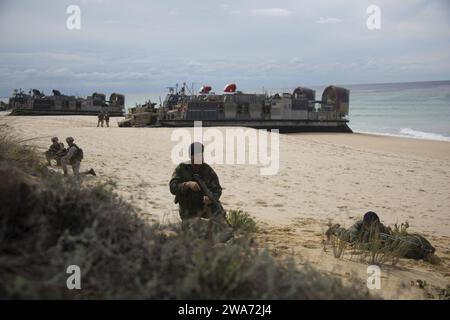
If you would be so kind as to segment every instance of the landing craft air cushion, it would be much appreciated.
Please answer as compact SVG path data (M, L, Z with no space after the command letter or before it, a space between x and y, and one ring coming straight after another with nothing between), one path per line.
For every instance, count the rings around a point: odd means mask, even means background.
M53 90L53 95L48 96L36 89L32 89L28 94L20 90L15 90L12 96L9 100L9 105L12 110L10 115L96 115L103 111L107 111L110 116L123 116L124 112L125 96L117 93L112 93L108 102L104 94L96 92L86 98L64 95L57 90Z
M240 127L250 127L258 129L278 129L281 133L296 132L353 132L348 126L349 98L349 90L341 87L329 86L324 90L321 100L317 101L315 97L315 91L309 88L299 87L292 92L272 95L263 94L245 93L237 90L236 84L229 84L225 86L223 94L215 94L210 86L206 85L202 86L197 94L186 94L187 89L185 83L179 91L174 88L170 89L162 105L158 108L149 102L142 106L130 109L126 119L118 123L120 127L133 126L192 127L195 121L202 121L202 126L207 127L217 126Z

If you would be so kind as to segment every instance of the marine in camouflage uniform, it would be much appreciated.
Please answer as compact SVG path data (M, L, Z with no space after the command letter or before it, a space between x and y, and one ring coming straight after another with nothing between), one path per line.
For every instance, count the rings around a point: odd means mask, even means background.
M397 248L398 253L401 257L413 259L420 259L429 260L434 257L435 249L426 238L418 234L393 234L392 230L381 223L377 214L369 210L362 219L358 221L348 229L343 228L338 224L333 225L327 230L326 235L328 239L333 235L344 241L354 244L358 244L364 247L370 247L374 243L382 247Z
M338 237L342 240L352 243L368 243L374 239L374 237L383 238L381 235L391 235L391 230L382 224L377 214L371 211L369 211L364 215L363 219L359 220L348 229L343 228L338 224L333 225L326 233L327 237L334 235Z
M71 137L67 137L66 140L69 146L64 156L61 158L61 162L64 173L64 176L68 174L67 166L70 165L72 168L73 173L76 178L80 178L80 165L83 158L82 151L74 142L74 139ZM89 174L95 176L97 175L92 167L89 171L81 173L85 175Z
M81 160L77 156L77 152L79 148L74 142L74 139L71 137L69 137L65 140L68 144L67 152L66 153L61 159L62 166L64 173L64 175L67 175L68 171L67 169L67 165L71 165L74 176L79 177L79 172Z
M191 161L179 164L174 171L171 179L169 183L170 191L175 197L175 203L179 203L179 213L182 220L198 217L201 218L211 218L212 210L211 200L202 192L200 187L195 180L193 176L194 173L198 174L205 182L207 186L218 200L223 192L217 175L213 169L207 164L203 162L203 145L199 143L193 143L190 147Z
M110 117L108 112L106 112L104 113L104 117L106 124L106 126L109 127L109 123Z
M49 148L45 153L46 159L49 166L51 165L51 160L54 159L56 160L58 166L62 165L61 164L61 158L64 154L65 151L63 143L60 143L57 137L52 137L51 139L52 143Z
M391 230L383 224L381 222L377 214L371 211L368 211L361 220L357 221L348 231L348 241L352 243L356 242L361 243L367 243L373 239L373 237L378 237L383 240L384 235L391 235Z
M100 123L102 128L104 125L104 113L102 110L98 115L98 120L97 127L101 126L100 125Z

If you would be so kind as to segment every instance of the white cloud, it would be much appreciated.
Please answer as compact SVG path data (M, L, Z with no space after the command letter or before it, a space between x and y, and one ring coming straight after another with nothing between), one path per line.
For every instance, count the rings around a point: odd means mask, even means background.
M284 17L288 16L292 14L292 11L286 9L278 8L268 8L264 9L252 9L251 12L252 15L264 16L277 17Z
M323 24L327 24L338 23L342 22L341 19L333 17L320 17L319 20L316 21L316 23Z
M225 4L221 4L221 6L222 10L229 14L234 15L238 15L243 13L242 10L237 9L233 9L229 6L231 5Z
M302 58L298 57L293 57L290 61L291 64L303 64L304 62Z

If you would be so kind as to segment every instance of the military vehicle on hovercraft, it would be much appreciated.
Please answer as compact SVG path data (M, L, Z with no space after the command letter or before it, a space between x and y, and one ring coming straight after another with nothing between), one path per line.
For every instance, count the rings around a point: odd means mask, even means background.
M153 103L151 108L144 109L140 108L130 110L128 119L137 116L144 120L143 112L148 112L148 122L137 121L135 126L184 127L192 127L195 121L202 121L202 126L208 127L213 126L231 126L250 127L260 129L277 129L282 132L352 132L348 125L349 101L349 90L341 87L329 86L324 89L321 100L316 100L316 94L314 90L303 87L297 87L290 93L278 93L273 95L252 93L244 93L237 90L236 84L232 83L225 86L222 94L213 93L211 86L207 85L202 86L197 94L189 93L184 83L180 90L171 87L165 99L158 109ZM119 122L119 126L129 126L124 123Z

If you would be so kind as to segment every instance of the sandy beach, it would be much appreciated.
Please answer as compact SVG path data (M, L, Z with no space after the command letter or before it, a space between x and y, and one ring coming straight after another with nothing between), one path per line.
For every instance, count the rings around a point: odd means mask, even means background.
M426 298L425 290L410 286L412 280L426 280L430 285L443 288L450 282L450 142L433 141L362 134L292 134L279 136L280 152L279 173L272 176L261 176L257 165L213 165L220 179L223 190L222 203L228 209L240 208L249 213L264 226L260 241L285 256L292 256L301 263L307 261L324 272L339 276L344 279L357 278L366 279L366 266L358 262L334 258L332 254L323 250L322 240L326 224L331 221L348 227L368 210L376 211L387 225L409 221L410 230L424 235L433 243L442 262L439 266L422 261L402 260L398 266L383 268L382 289L375 293L387 298ZM77 144L84 150L85 157L81 170L95 169L99 177L88 177L86 182L115 180L118 193L138 206L142 215L150 222L178 221L178 210L169 191L168 182L176 165L171 161L171 150L175 143L170 139L173 128L117 128L117 118L112 119L110 128L96 128L96 117L84 116L43 116L39 117L8 117L16 134L28 144L34 144L43 151L48 147L51 136L65 137L73 136Z

